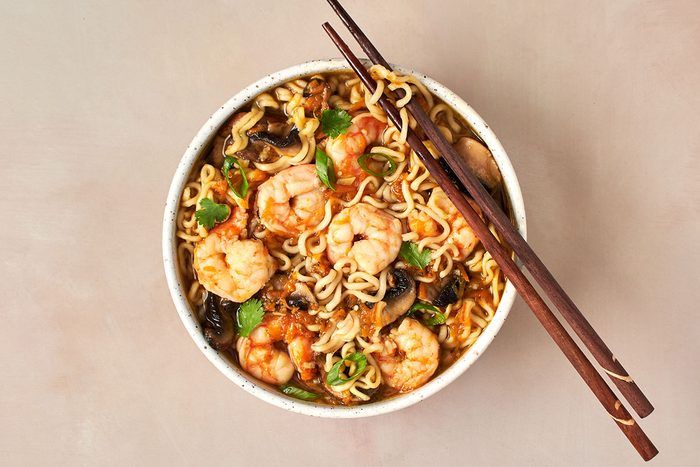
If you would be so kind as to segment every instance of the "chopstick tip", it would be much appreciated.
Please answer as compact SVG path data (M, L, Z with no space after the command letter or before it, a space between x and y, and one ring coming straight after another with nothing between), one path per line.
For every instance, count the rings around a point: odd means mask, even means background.
M324 22L322 25L322 29L324 30L334 43L338 44L340 39L340 37L332 26L329 22Z

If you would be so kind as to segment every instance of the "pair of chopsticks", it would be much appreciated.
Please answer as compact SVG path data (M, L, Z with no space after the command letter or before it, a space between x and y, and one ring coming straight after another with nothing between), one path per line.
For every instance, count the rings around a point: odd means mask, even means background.
M506 242L513 250L537 282L638 415L643 419L653 411L653 406L583 315L487 191L461 160L460 156L445 138L417 101L413 99L405 106L441 154L444 160ZM561 350L618 426L646 462L659 453L651 441L552 312L504 247L489 230L488 226L467 201L460 187L456 186L438 160L433 157L418 136L409 127L407 142L461 213L476 235ZM327 0L372 62L391 71L391 67L337 0ZM369 72L327 21L323 28L370 92L376 91L376 83ZM387 89L378 102L396 127L401 128L401 115L389 98L393 94ZM404 97L404 91L399 88L396 98Z

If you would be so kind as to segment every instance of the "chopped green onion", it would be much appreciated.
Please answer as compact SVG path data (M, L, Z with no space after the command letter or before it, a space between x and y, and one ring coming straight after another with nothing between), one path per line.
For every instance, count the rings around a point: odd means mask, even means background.
M286 384L280 387L280 389L283 393L289 396L302 400L308 401L312 401L317 399L321 397L319 394L313 393L291 385Z
M340 385L358 378L364 371L367 365L367 358L363 353L355 352L336 362L328 373L326 379L327 384L334 386ZM356 363L356 368L353 374L348 377L347 379L340 376L340 369L343 364L348 361Z
M443 324L446 322L446 318L444 314L440 312L436 312L435 314L429 317L424 320L424 323L429 326L434 326L436 325Z
M396 171L397 167L397 163L390 157L384 154L379 153L371 154L373 153L364 154L358 158L358 163L362 170L370 175L381 178L386 177L392 175ZM367 165L367 159L376 157L384 158L389 164L389 169L385 171L380 173L370 169Z
M230 189L237 198L244 199L248 191L249 185L246 173L240 162L235 157L227 156L224 160L222 171ZM230 171L236 167L238 168L242 178L240 185L240 189L237 189L233 184L231 180Z
M330 190L335 190L336 176L334 168L333 160L327 156L327 155L322 149L316 149L316 171L319 178Z
M411 307L409 310L409 314L412 313L423 310L435 312L439 312L438 308L431 304L419 301L416 301Z

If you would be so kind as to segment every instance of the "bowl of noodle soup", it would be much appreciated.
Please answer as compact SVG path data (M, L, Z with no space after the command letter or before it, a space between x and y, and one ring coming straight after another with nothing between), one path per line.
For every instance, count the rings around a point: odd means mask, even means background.
M486 349L504 322L515 299L515 290L405 142L405 134L395 128L343 60L316 60L271 74L242 90L218 109L204 124L185 151L169 189L163 223L163 253L166 276L174 304L187 331L205 356L234 383L264 401L294 412L320 417L350 418L377 415L407 407L434 394L461 375ZM508 213L522 235L526 235L525 211L517 177L499 140L479 115L457 95L427 76L397 65L392 73L376 65L370 69L381 90L403 88L408 94L395 104L402 109L408 99L417 99ZM401 116L416 131L415 124L404 109ZM429 141L426 145L439 158Z

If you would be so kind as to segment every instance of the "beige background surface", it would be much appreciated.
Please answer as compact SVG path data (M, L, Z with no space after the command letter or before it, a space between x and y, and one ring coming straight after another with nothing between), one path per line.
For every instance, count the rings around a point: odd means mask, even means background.
M639 463L638 457L520 301L489 351L459 380L428 401L394 414L366 420L323 420L287 413L253 398L229 382L201 355L183 329L169 298L161 265L161 216L167 189L182 151L209 114L240 88L272 71L310 59L338 55L318 26L327 18L338 24L322 0L277 2L71 2L3 1L0 5L0 111L2 191L0 373L0 463L70 465L233 465L274 463L281 465L621 465ZM697 1L400 2L347 2L359 21L390 60L425 71L466 98L494 128L513 160L525 194L532 243L658 407L643 425L661 451L655 465L697 465L700 430L700 326L698 318L700 163L700 5Z

